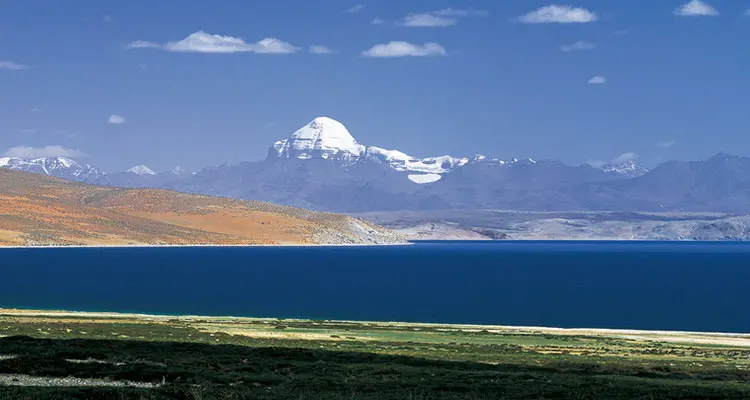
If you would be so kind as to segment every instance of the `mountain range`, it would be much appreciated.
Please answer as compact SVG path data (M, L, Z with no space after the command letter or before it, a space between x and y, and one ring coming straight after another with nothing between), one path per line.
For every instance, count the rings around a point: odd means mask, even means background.
M341 122L325 117L318 117L286 138L271 144L265 160L205 168L192 174L179 169L158 173L143 165L119 173L105 174L95 167L64 158L25 160L6 158L0 159L0 167L44 174L98 185L137 188L158 188L241 199L267 201L317 210L351 213L396 210L463 210L496 209L534 211L690 211L736 213L750 212L750 158L721 153L702 161L669 161L649 170L632 161L595 167L588 164L573 166L554 160L514 159L501 160L478 154L472 157L443 156L418 158L401 151L360 144Z

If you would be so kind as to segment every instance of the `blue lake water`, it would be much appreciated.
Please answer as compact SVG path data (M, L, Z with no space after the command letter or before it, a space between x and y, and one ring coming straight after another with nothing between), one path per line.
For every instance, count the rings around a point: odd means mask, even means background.
M485 242L481 243L421 243L410 246L386 247L74 248L0 249L0 307L234 316L494 324L537 326L653 329L736 332L750 332L750 243L647 242Z

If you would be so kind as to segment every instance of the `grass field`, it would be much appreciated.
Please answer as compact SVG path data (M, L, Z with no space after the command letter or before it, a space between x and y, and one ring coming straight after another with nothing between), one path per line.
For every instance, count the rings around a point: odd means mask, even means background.
M0 310L0 399L336 399L643 399L750 398L750 336L655 332L578 330L414 324L190 317L168 317Z

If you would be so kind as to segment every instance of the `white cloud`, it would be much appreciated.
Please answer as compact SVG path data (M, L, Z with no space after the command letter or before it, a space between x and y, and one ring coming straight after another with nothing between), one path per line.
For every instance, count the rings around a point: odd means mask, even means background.
M612 163L619 164L629 161L634 161L640 156L636 153L632 152L627 152L615 157L612 161Z
M78 150L67 149L59 145L51 145L49 146L41 147L19 146L13 147L5 151L4 156L9 157L25 159L29 159L49 157L84 157L86 154Z
M446 8L447 9L438 10L430 13L439 16L462 17L476 16L481 17L488 16L489 12L485 10L464 9L460 9Z
M287 54L296 52L298 48L288 43L275 38L266 38L254 43L247 43L243 39L235 37L212 34L207 33L203 31L198 31L179 41L172 41L162 44L146 41L137 41L130 43L125 47L129 49L150 48L160 49L175 52L218 53L250 52L264 54Z
M39 112L39 108L37 107L35 107L31 109L31 112L35 113Z
M718 16L719 12L709 4L703 1L699 0L692 0L687 3L682 5L674 10L674 14L678 16L686 17L699 16Z
M435 56L444 56L447 54L445 49L441 45L432 42L421 45L413 44L402 41L392 41L385 44L377 44L368 50L363 52L362 55L366 57L386 58L412 56L422 57Z
M666 149L670 148L676 144L676 141L674 140L660 140L654 145L659 148Z
M0 69L13 70L23 70L29 68L29 66L17 63L10 61L0 61Z
M595 168L600 168L607 164L605 161L599 160L590 160L586 163Z
M141 69L147 69L147 64L143 63L141 63L137 66Z
M385 20L384 20L380 18L376 17L370 22L373 24L379 25L380 24L385 24Z
M582 51L591 50L595 48L595 44L584 41L579 41L569 45L564 45L560 47L561 51L565 52L578 51Z
M103 21L106 22L111 22L112 20L111 16L110 15L106 15L103 17Z
M406 16L403 21L398 24L400 25L410 27L445 27L454 25L458 22L452 18L448 18L427 13L423 13L421 14L411 14Z
M109 116L108 121L109 124L124 124L125 122L125 118L121 116L114 114Z
M361 11L365 8L365 6L361 4L357 4L346 10L344 11L347 13L354 14L352 13L357 13Z
M588 84L595 84L593 85L603 84L607 82L607 78L603 76L594 76L588 80Z
M615 36L620 36L627 35L631 32L627 30L616 30L618 31L614 31L610 33Z
M335 53L335 51L325 46L319 45L313 45L309 47L309 52L315 54L331 54Z
M520 17L519 20L524 23L530 23L534 24L545 23L590 23L598 20L598 15L595 13L583 8L574 8L568 5L548 5L540 8L525 15Z

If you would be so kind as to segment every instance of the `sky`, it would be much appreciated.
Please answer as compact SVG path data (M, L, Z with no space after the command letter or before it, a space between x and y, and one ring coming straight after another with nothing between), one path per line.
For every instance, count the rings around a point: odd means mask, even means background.
M468 0L346 0L100 1L50 2L46 0L5 0L0 13L0 153L9 156L69 156L113 173L143 163L158 171L180 166L191 171L210 165L263 159L273 142L286 137L317 116L328 116L344 123L361 144L400 150L417 157L444 155L469 156L478 153L501 158L557 159L570 164L596 163L634 159L650 167L668 159L699 160L721 151L750 156L750 72L750 0L580 0L576 2Z

